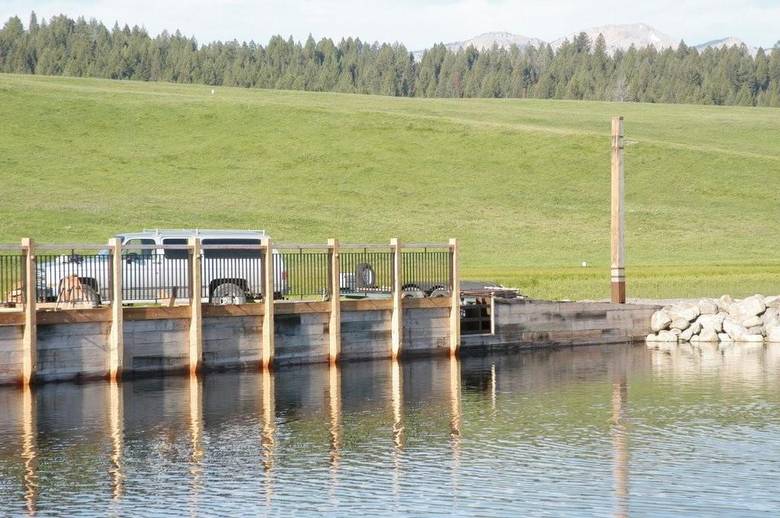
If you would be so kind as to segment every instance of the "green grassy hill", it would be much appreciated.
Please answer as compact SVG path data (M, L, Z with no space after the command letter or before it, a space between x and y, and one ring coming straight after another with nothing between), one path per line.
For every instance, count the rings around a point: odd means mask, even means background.
M626 119L627 248L629 296L659 297L780 292L780 111L772 109L527 100L436 100L219 88L202 86L0 75L0 242L15 242L24 235L42 242L104 241L114 233L146 227L231 227L268 229L276 241L312 241L335 237L348 241L461 239L464 277L496 279L539 297L597 298L608 297L609 235L610 117L621 113Z

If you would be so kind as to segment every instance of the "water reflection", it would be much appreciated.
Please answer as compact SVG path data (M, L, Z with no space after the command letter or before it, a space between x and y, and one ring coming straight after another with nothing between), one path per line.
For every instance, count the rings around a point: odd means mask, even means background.
M341 378L340 371L336 364L331 362L328 366L328 406L330 449L330 486L329 499L333 500L338 487L338 472L341 456L342 441L341 402Z
M260 401L261 431L260 435L261 449L261 459L264 475L263 479L264 485L265 503L270 506L273 495L273 476L272 471L274 464L274 454L276 426L276 418L274 373L268 369L263 369L260 373L262 387Z
M124 409L123 400L123 393L117 381L114 379L109 382L108 389L109 427L109 431L111 439L111 449L109 473L112 485L112 499L119 500L122 496L124 488L123 457L124 427L123 420L124 420L123 413Z
M621 376L613 385L612 396L612 440L614 453L613 470L614 487L616 502L614 516L621 518L629 516L628 508L629 498L629 443L628 430L626 423L628 392L627 382L625 376Z
M192 372L188 377L189 411L189 428L191 451L189 460L191 481L190 502L191 514L196 514L199 507L200 496L203 489L202 479L203 475L203 469L202 462L204 457L203 440L203 392L202 381L196 373Z
M427 514L512 516L543 511L556 515L649 515L673 512L679 515L772 513L780 504L774 481L780 477L780 345L745 349L680 348L668 354L645 350L644 346L595 347L470 358L327 365L267 371L79 385L60 384L28 389L0 389L0 507L7 514L160 514L186 508L192 514Z
M22 450L21 454L24 464L24 499L27 512L30 515L34 515L36 511L36 505L38 486L36 445L37 430L36 429L36 414L34 406L35 404L32 392L28 385L21 389L22 405Z

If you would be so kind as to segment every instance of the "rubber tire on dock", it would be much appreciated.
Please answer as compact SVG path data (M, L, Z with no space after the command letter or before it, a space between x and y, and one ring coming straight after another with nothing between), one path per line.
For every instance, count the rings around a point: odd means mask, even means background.
M246 303L247 298L244 290L239 286L237 284L228 282L229 283L222 283L213 289L210 299L210 304L221 305L242 304Z

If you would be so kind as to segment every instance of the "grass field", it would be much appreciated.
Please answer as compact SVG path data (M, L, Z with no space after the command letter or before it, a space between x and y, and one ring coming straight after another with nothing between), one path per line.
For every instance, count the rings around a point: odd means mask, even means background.
M384 241L396 236L406 241L461 239L463 277L495 279L534 296L556 298L605 298L609 292L609 233L610 117L619 113L626 117L627 267L629 297L667 297L780 292L780 110L769 109L534 100L438 100L220 88L147 83L0 75L0 242L13 243L27 235L41 242L105 241L113 233L150 227L217 227L264 228L280 241Z

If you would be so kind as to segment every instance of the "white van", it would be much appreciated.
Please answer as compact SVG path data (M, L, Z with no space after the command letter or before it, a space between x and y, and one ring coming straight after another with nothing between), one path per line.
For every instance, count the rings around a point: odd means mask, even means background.
M267 235L264 231L181 229L155 229L116 235L123 245L123 300L130 302L153 302L170 297L189 298L188 250L184 247L193 236L199 238L204 248L202 252L202 298L213 304L236 304L263 297L263 263L260 249L248 249L245 245L259 245ZM78 276L81 284L90 288L102 299L108 298L111 275L108 254L106 250L99 257L64 256L38 265L38 280L39 296L48 300L58 300L65 279L70 276ZM274 297L280 297L287 293L287 277L283 259L277 250L273 250L275 272ZM156 249L152 247L161 245L173 245L183 247L172 249ZM209 249L209 245L219 245L225 248ZM132 248L140 245L147 248ZM238 245L234 249L228 245Z

